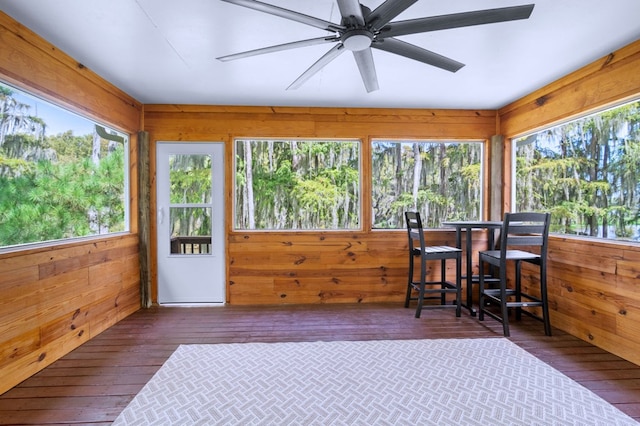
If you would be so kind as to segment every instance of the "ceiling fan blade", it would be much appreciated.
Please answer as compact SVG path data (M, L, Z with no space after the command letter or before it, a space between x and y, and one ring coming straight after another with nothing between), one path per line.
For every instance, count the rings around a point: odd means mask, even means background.
M381 29L379 36L383 38L455 28L524 19L528 19L532 12L534 4L483 10L429 17L415 19L390 23Z
M320 44L340 41L340 38L335 36L328 36L326 37L322 37L304 40L282 44L238 53L215 58L224 62L258 55L286 50Z
M354 51L353 53L361 75L363 82L368 93L379 89L375 66L371 49L367 48L359 51Z
M380 29L405 10L418 1L416 0L387 0L367 15L366 20L370 27L374 30Z
M408 43L392 38L384 38L386 39L374 43L371 47L392 53L412 59L452 72L456 72L465 65L462 63Z
M305 82L319 71L325 66L342 53L346 50L342 43L338 44L330 50L309 68L289 86L288 85L287 90L299 88Z
M343 19L343 23L355 19L355 24L360 26L364 26L365 20L362 12L362 8L358 0L338 0L339 9Z
M226 2L245 7L266 13L312 26L329 31L336 32L347 29L344 26L300 13L265 3L254 0L221 0Z

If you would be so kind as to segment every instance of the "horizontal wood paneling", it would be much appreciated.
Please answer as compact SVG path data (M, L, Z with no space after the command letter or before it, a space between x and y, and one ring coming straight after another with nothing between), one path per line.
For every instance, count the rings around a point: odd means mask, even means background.
M138 244L138 235L133 234L93 239L87 241L52 245L48 247L0 253L0 378L0 393L9 389L140 308ZM0 79L37 95L80 114L130 134L131 185L130 190L132 219L130 226L134 233L137 228L135 213L137 209L137 140L135 135L141 124L142 105L0 11Z
M640 245L573 237L551 237L549 249L550 268L548 274L552 325L606 350L640 365Z
M581 69L526 96L502 108L498 112L500 121L501 133L508 138L532 131L586 112L595 110L640 95L640 40L633 43L610 54Z
M385 250L376 249L374 241L380 236L354 233L302 234L249 234L231 235L229 242L230 266L230 304L266 303L309 303L378 301L383 300L400 300L406 289L406 233L385 233Z
M345 232L291 232L287 233L269 232L236 233L229 224L227 245L228 259L228 302L232 304L331 303L402 301L406 292L407 240L405 231L369 231L366 224L363 231ZM363 141L362 156L362 206L370 205L369 153L367 141L376 137L402 138L489 139L495 129L495 111L357 109L146 105L144 121L152 141L224 140L229 146L233 137L252 136L259 137L356 138ZM440 231L427 234L434 244L454 245L454 231ZM227 188L233 188L233 150L227 148ZM362 218L364 224L370 222L370 211L364 207ZM432 279L439 271L436 261L429 273ZM233 223L231 209L227 207L227 224ZM151 206L155 206L155 195L152 190ZM226 205L232 205L230 190Z
M551 237L549 249L550 268L548 275L552 325L595 345L640 365L640 275L640 246L636 243L626 243L577 237ZM553 83L530 94L498 111L501 132L505 137L505 155L508 160L511 154L510 138L523 133L528 133L549 125L586 112L596 110L640 95L640 39ZM511 176L505 175L503 206L505 211L509 211Z
M407 244L405 231L370 231L370 208L363 207L362 214L363 231L349 232L294 232L288 233L266 232L237 233L232 230L232 189L227 193L228 267L228 302L232 304L325 303L403 301L406 286ZM202 106L190 105L145 105L145 129L150 133L152 176L155 176L155 141L223 141L227 143L226 160L226 188L233 188L234 153L231 144L234 137L325 138L354 138L362 141L362 206L370 205L370 156L369 141L374 138L469 139L487 141L496 131L495 111L321 108ZM454 245L454 232L437 232L440 244ZM155 191L152 187L151 206L155 210ZM155 257L152 282L157 285Z
M139 309L139 268L137 235L128 235L58 246L25 252L0 255L0 334L0 376L4 377L0 384L0 393L4 392L130 314Z
M403 302L407 284L408 246L406 233L402 231L376 231L368 233L310 233L284 234L280 233L232 234L229 239L230 304L331 303ZM426 232L427 243L435 245L455 245L455 231L434 230ZM486 245L485 235L478 231L474 249L474 271L478 270L475 252ZM429 279L434 279L440 275L440 262L429 262L428 269ZM447 274L452 280L455 276L455 262L447 262Z
M2 12L0 13L0 75L2 79L25 88L34 93L83 115L111 125L122 131L129 132L138 130L140 124L142 104L101 78L93 72Z
M363 138L370 137L417 138L488 139L495 133L495 111L485 110L476 111L458 110L402 110L380 109L314 108L239 107L171 105L145 105L145 129L150 132L152 141L193 141L226 140L230 137L256 137Z

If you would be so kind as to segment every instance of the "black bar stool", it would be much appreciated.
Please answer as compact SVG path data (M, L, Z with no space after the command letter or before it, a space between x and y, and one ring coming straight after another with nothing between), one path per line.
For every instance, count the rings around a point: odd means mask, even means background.
M407 292L405 303L405 308L409 307L410 300L418 300L415 317L419 319L425 299L439 299L440 304L423 306L427 308L456 307L456 317L461 317L461 258L462 252L460 248L445 246L429 246L425 244L424 232L420 214L416 212L405 212L408 235L409 253L409 270ZM441 260L441 270L440 281L426 281L427 262L433 260ZM446 259L456 260L456 274L455 283L446 279ZM420 281L414 281L414 258L420 258ZM455 304L447 304L446 297L448 293L455 293ZM417 297L411 297L413 291L418 291Z
M516 313L516 319L520 319L522 312L543 321L546 336L551 335L547 293L547 253L550 213L521 212L523 213L505 213L501 236L500 249L480 252L479 257L479 269L483 270L485 263L495 266L499 268L499 288L485 288L485 282L481 273L479 283L480 289L479 310L478 319L482 321L485 314L503 323L503 333L507 338L510 334L509 329L509 309L514 308ZM539 267L539 288L523 292L521 284L521 267L523 262L534 264ZM507 288L507 263L515 263L515 281L513 286ZM486 309L486 303L500 305L500 312L496 313ZM530 251L518 250L522 246L526 247ZM540 308L539 313L529 308Z

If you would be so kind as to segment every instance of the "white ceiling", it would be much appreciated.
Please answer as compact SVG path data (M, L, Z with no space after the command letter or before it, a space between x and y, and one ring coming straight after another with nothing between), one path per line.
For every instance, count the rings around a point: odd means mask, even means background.
M399 20L535 3L530 19L419 34L399 38L466 64L460 71L452 73L376 49L373 53L380 89L371 93L366 92L351 53L341 55L297 90L284 90L303 72L333 46L324 44L226 62L217 61L216 57L277 44L324 36L325 31L293 21L215 0L0 0L0 9L46 39L81 63L143 103L234 105L368 107L497 109L603 56L640 38L640 0L420 0L393 20ZM340 14L335 0L261 0L268 3L340 24ZM361 0L363 4L374 10L383 0Z

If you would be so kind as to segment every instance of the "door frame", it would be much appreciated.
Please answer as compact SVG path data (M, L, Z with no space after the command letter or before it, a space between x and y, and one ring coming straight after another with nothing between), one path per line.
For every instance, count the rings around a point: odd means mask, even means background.
M227 225L228 215L226 209L228 203L227 184L227 142L223 140L187 141L157 140L154 145L153 158L150 159L154 169L153 177L154 181L150 185L154 195L153 212L150 219L153 225L151 236L155 245L153 252L154 256L155 264L153 268L152 293L152 299L157 305L168 306L223 306L228 303L229 299L228 262ZM222 225L219 233L220 237L222 264L221 270L223 274L222 297L220 302L215 302L207 303L203 302L191 303L160 303L160 283L159 277L160 255L159 248L160 242L158 237L159 231L158 214L159 216L158 189L158 156L159 147L163 145L172 145L180 145L213 144L222 146L221 158L222 162L220 178L221 189L220 194L220 201L223 207L221 214Z

